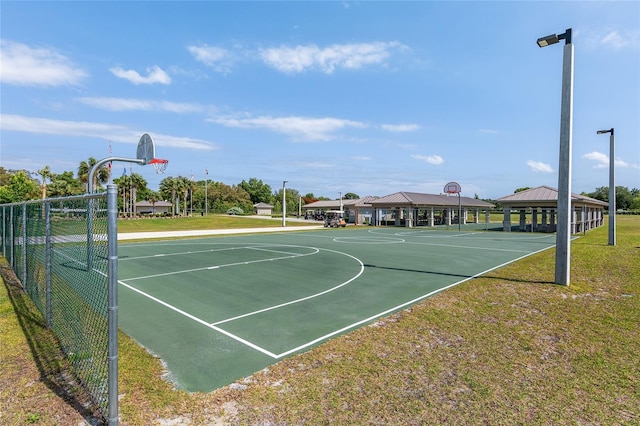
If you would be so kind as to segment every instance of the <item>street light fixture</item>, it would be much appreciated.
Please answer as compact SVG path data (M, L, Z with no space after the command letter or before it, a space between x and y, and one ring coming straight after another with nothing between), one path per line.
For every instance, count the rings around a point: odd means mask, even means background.
M559 41L564 39L566 44L571 44L571 29L567 29L565 33L559 35L553 34L548 36L542 37L537 40L538 47L545 47L549 45L558 43Z
M615 142L614 133L614 128L607 130L601 130L597 131L597 134L605 134L610 133L610 144L609 167L609 233L608 244L612 246L616 246L616 201L615 178L615 150L614 146Z
M559 161L558 182L558 198L557 211L558 215L556 239L555 283L569 286L570 278L570 248L572 211L571 200L572 139L573 116L573 73L574 51L571 41L572 29L567 29L565 33L558 35L554 34L537 39L537 43L540 48L556 43L560 40L566 40L563 52L562 92Z

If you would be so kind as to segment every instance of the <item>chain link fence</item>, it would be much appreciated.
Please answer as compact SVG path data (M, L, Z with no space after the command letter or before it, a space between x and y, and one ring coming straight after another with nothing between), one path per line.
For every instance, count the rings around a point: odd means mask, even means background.
M26 292L40 311L48 327L53 331L72 366L76 380L89 394L108 424L117 424L117 226L116 185L109 185L107 193L49 199L2 205L2 255L7 259Z

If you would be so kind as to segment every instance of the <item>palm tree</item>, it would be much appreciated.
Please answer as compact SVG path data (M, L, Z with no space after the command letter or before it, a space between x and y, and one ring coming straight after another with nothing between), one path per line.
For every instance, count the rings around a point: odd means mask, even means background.
M186 177L179 176L177 179L178 183L179 190L181 190L183 194L184 206L182 214L184 218L185 217L187 216L187 199L191 183Z
M179 182L177 178L171 177L167 177L160 182L160 192L166 196L170 194L171 198L172 206L172 217L175 217L176 209L176 192L180 189Z
M88 180L89 174L92 168L96 165L97 161L95 158L91 157L86 161L81 162L78 168L78 177L86 186L88 191ZM109 171L107 166L103 165L94 173L94 181L91 185L95 185L107 183L109 179Z
M42 191L42 199L45 199L46 197L47 183L47 179L51 179L52 175L50 169L51 168L47 165L42 169L37 171L37 173L42 179L42 185L41 183Z
M148 198L152 205L152 215L155 215L155 203L161 199L161 198L160 194L156 191L149 191L149 193Z
M137 188L143 188L146 186L146 182L142 176L136 173L132 173L130 181L131 181L131 196L133 207L134 216L138 215L137 214L135 206L137 202Z

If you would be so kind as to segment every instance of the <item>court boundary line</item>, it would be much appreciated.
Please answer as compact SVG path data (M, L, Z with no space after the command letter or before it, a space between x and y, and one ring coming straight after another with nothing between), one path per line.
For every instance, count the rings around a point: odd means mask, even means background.
M320 249L310 246L290 245L296 247L314 248L319 251L323 250L348 256L358 261L361 265L361 272L350 280L338 286L319 293L272 307L217 322L209 323L203 320L128 284L124 281L164 275L171 275L171 273L134 278L124 280L118 280L119 284L156 302L192 320L270 357L275 359L279 359L337 335L406 307L414 304L443 291L525 258L553 248L555 244L523 255L438 289L430 292L371 316L331 332L284 352L276 354L260 346L217 326L219 324L246 317L320 296L343 286L361 276L364 270L364 266L358 258L349 254L330 249ZM272 260L270 259L251 262L237 262L238 265ZM276 259L292 258L309 255L309 254L290 256ZM209 267L194 269L190 271L212 269ZM471 249L482 249L477 246ZM471 248L462 246L460 248ZM438 244L428 244L437 246ZM575 239L580 238L578 235ZM514 252L518 251L506 250Z
M405 307L416 303L433 295L453 287L497 269L527 257L544 251L555 246L551 246L538 250L501 264L454 283L433 291L409 301L362 320L320 337L297 347L281 353L277 355L277 359L281 358L313 345L341 333L354 328L378 318L399 310Z
M284 252L272 251L276 253L288 253L288 256L277 257L265 259L261 259L250 261L243 261L219 265L215 265L191 269L175 271L138 277L134 277L123 279L126 281L131 281L164 276L175 275L185 273L210 270L233 266L243 265L287 259L290 259L318 254L321 250L315 247L301 246L293 246L297 247L311 248L317 250L314 252L299 254ZM229 250L245 249L258 251L259 249L248 246L243 247L236 247L228 249ZM161 254L156 256L150 256L150 258L157 257L163 257ZM181 254L188 254L191 252L184 252ZM201 253L205 253L207 251L201 251ZM262 251L270 251L266 250L262 249Z
M118 279L118 283L133 291L158 303L167 308L209 328L214 330L243 344L264 354L277 359L277 356L271 352L249 341L233 334L221 328L211 324L197 317L166 302L132 286L131 286Z
M125 281L136 280L166 275L171 275L171 273L118 280L118 283L131 290L163 306L192 320L231 338L247 346L273 358L278 359L277 355L260 346L240 337L217 326L219 324L273 310L286 306L314 298L329 293L349 284L363 274L364 270L364 265L362 261L355 256L335 250L329 249L319 249L316 247L308 246L292 245L293 247L308 248L316 250L316 252L295 256L291 256L261 260L259 262L299 257L318 253L323 250L347 256L355 260L360 264L360 272L348 280L338 285L318 293L284 303L216 322L209 323L179 308L126 283ZM181 272L198 271L217 268L222 266L199 268ZM237 262L232 265L240 265L258 262Z

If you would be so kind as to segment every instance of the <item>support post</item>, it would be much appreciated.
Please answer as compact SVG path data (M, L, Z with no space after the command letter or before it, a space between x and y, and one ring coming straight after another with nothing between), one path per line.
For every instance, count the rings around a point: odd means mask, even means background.
M113 426L118 425L118 300L117 285L118 265L117 242L117 186L110 183L107 187L107 229L108 251L108 425Z

